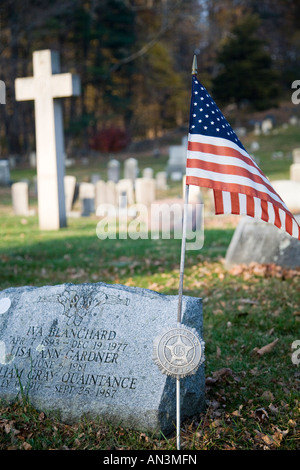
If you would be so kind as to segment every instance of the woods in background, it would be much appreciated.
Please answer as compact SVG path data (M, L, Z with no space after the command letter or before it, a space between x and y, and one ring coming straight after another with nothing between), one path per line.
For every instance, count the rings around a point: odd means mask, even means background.
M266 109L275 104L290 88L292 81L298 78L300 46L300 29L297 23L300 12L298 0L239 0L55 0L49 3L44 0L2 0L0 8L0 79L6 83L6 105L0 105L0 133L1 155L24 154L35 149L33 102L15 102L14 78L32 75L32 54L34 50L51 49L60 51L62 72L70 71L81 76L82 96L64 101L64 111L67 148L87 149L91 148L101 151L121 151L132 139L157 137L167 130L186 124L189 112L191 63L193 54L197 50L199 77L215 98L225 105L231 103L248 106L252 109Z

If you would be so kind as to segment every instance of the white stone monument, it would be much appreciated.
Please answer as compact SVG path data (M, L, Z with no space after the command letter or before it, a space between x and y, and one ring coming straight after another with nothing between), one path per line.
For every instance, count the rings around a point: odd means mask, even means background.
M293 158L293 162L294 164L296 163L300 163L300 148L295 148L294 150L293 148L292 154Z
M49 50L43 50L33 52L33 77L23 78L16 78L15 83L16 101L35 100L35 121L38 189L38 205L39 225L42 230L55 230L66 225L66 214L64 188L64 143L62 105L57 98L76 96L80 95L80 85L79 78L69 73L60 73L59 53Z
M133 181L134 182L137 177L139 172L138 167L138 161L134 158L130 158L124 161L124 179L129 179Z
M144 168L143 172L142 173L142 177L144 178L148 178L152 179L154 175L153 169L151 168Z
M76 177L72 175L66 175L64 178L65 199L66 210L67 216L72 210L72 209L74 197L76 185Z
M181 180L182 176L185 174L186 168L186 164L187 150L185 146L174 145L169 147L169 158L167 166L167 172L171 179L175 181Z
M107 204L108 203L107 196L107 183L102 180L100 180L96 182L95 187L95 207L97 211L98 206L103 204Z
M155 201L156 197L156 188L155 179L147 178L137 178L135 182L135 189L136 203L138 204L142 204L148 207L150 207L153 202Z
M167 172L163 171L156 173L156 179L155 177L156 183L156 189L159 190L166 190L168 189L167 180Z
M88 216L93 212L95 211L95 185L91 183L85 182L84 182L80 184L79 189L79 198L81 202L82 206L82 216Z
M107 167L107 179L112 181L116 184L119 180L120 176L120 163L119 161L115 159L112 159L108 162Z
M13 209L15 215L22 216L26 216L33 215L34 211L29 209L28 183L22 181L12 184L11 189Z
M117 194L119 203L122 208L134 204L135 200L134 196L134 192L133 181L130 179L120 179L116 186Z
M0 160L0 185L7 186L10 184L10 172L9 161L7 160Z
M269 118L267 118L262 121L261 128L263 134L269 134L269 133L273 128L273 123L271 119Z
M300 182L300 148L295 148L292 153L293 157L293 163L290 167L290 180L298 182Z
M290 180L300 182L300 163L295 163L290 166Z

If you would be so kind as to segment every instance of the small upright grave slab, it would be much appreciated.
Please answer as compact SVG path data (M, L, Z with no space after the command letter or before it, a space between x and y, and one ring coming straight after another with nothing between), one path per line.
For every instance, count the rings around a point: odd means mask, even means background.
M238 225L233 236L227 251L225 261L225 266L228 270L235 265L243 264L248 265L253 262L263 264L268 264L273 263L280 266L293 269L300 267L300 245L299 241L271 224L245 216L241 220ZM300 216L295 216L296 220L300 221Z
M170 177L175 180L176 178L177 177L173 176L178 174L178 180L180 180L185 173L186 169L186 161L187 151L186 147L182 145L178 146L174 145L176 146L170 146L169 149L169 158L167 166L167 172Z
M8 186L10 183L10 171L9 160L0 160L0 186Z
M26 216L33 215L34 211L29 209L29 192L28 183L24 181L14 183L11 187L12 197L13 210L15 215L22 216Z

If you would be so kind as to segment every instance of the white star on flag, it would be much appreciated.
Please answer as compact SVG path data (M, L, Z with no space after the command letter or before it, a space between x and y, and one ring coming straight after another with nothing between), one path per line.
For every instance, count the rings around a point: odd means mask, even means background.
M297 222L285 204L256 163L248 153L211 97L195 75L193 77L187 157L186 184L212 188L214 193L215 207L215 214L230 214L247 215L270 223L285 231L292 236L300 240L300 228ZM199 96L201 103L199 107Z

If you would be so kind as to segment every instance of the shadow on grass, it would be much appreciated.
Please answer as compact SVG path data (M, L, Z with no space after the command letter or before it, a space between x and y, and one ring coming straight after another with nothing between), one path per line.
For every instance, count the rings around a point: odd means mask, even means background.
M96 235L97 219L72 220L69 226L56 232L45 232L38 229L36 218L24 219L13 217L4 217L2 226L4 232L0 244L0 284L2 288L31 284L40 285L68 282L78 283L83 282L105 282L110 283L118 281L124 282L129 277L150 277L156 274L168 273L179 269L181 246L181 239L153 239L149 238L133 240L129 238L121 240L118 235L116 239L99 240ZM208 229L205 233L204 247L199 251L186 251L186 267L194 265L203 259L217 259L224 256L233 234L233 229Z

